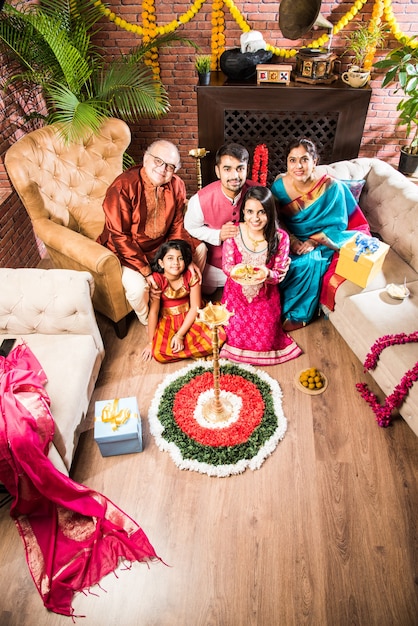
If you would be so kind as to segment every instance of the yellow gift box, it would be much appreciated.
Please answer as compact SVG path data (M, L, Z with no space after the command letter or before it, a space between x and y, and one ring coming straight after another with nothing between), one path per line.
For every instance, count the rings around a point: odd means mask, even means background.
M375 238L368 237L365 235L356 235L341 247L335 273L364 288L369 284L382 268L384 260L389 249L389 245ZM377 247L372 253L369 249L373 250ZM367 247L370 243L370 249Z

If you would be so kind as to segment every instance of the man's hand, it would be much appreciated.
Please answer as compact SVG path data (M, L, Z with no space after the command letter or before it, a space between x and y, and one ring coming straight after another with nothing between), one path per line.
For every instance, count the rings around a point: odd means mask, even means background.
M202 280L202 274L199 267L195 264L197 263L192 262L188 267L193 276L197 275L199 279L199 283L201 284Z
M150 289L150 298L160 298L161 294L161 290L157 284L152 274L148 276L145 279Z
M234 222L230 221L222 225L220 232L220 238L221 242L222 242L229 238L234 238L238 233L238 227Z

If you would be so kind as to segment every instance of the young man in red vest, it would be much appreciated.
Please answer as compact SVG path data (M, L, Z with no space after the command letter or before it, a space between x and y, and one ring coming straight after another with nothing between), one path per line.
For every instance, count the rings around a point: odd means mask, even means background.
M211 294L219 287L225 286L226 277L222 270L222 242L236 235L240 216L240 209L243 198L248 188L256 183L247 179L249 156L248 150L239 144L231 143L220 147L216 154L215 165L215 170L218 180L205 186L190 198L184 220L185 229L195 238L206 243L208 250L206 265L203 273L202 288L205 293Z

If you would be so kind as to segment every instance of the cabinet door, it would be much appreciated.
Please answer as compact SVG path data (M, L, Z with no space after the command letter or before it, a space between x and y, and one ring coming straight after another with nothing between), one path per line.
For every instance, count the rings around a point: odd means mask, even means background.
M216 176L214 171L216 150L224 143L235 142L244 145L252 156L256 146L262 142L269 148L269 167L268 186L272 183L277 174L286 170L285 154L288 142L294 138L305 136L313 140L318 147L321 163L326 164L342 160L356 158L358 154L371 95L371 88L351 89L339 80L329 85L310 85L302 83L280 84L228 84L222 72L212 72L210 85L197 87L199 146L211 152L202 160L202 180L204 185L214 180Z

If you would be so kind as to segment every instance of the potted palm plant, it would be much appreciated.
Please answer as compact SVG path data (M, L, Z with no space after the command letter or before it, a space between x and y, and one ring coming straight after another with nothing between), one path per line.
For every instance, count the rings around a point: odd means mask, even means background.
M211 60L211 55L198 54L195 58L195 68L198 74L199 81L199 85L205 85L209 84L210 80Z
M68 140L80 138L87 131L97 131L105 118L113 116L132 122L144 117L158 117L168 113L169 99L164 86L145 62L148 52L177 40L197 48L191 41L171 33L157 38L146 44L142 44L127 53L108 59L93 42L100 30L98 23L103 14L101 8L92 0L44 0L38 4L23 2L5 3L0 15L0 53L3 60L2 89L16 94L16 100L36 89L42 94L46 107L43 123L60 122L63 136ZM42 117L42 108L39 104L27 112L27 118Z
M347 53L351 55L352 63L347 72L343 73L342 77L343 81L349 84L353 87L362 87L367 84L370 78L370 70L364 67L366 58L370 51L382 46L385 40L385 36L388 28L382 24L373 23L361 24L345 38L348 44Z
M401 147L398 170L407 175L418 176L418 47L415 38L404 39L401 46L389 52L384 59L375 63L374 67L386 71L382 83L382 88L394 83L398 84L393 93L402 92L403 96L397 105L398 116L397 125L405 126L408 145Z

